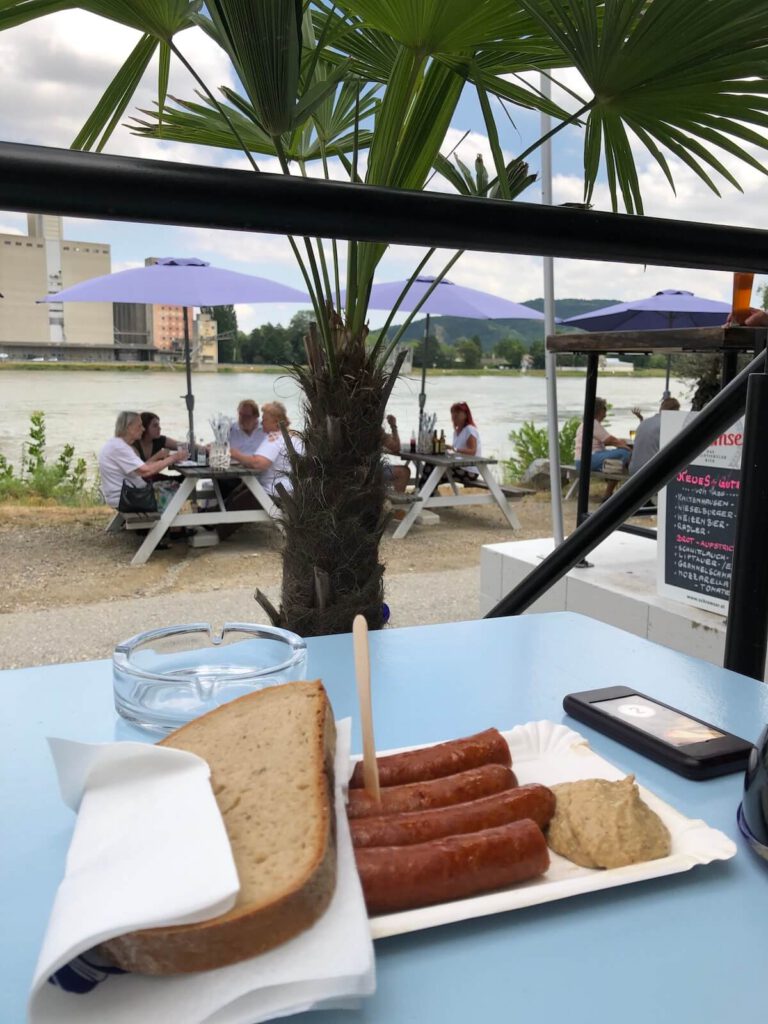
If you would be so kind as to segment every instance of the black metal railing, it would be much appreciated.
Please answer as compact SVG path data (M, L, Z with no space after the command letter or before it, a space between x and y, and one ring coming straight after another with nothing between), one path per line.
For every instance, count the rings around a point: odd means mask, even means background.
M0 209L270 233L365 240L456 249L732 271L739 270L768 273L768 233L761 230L468 197L430 192L400 190L305 178L65 150L0 142Z

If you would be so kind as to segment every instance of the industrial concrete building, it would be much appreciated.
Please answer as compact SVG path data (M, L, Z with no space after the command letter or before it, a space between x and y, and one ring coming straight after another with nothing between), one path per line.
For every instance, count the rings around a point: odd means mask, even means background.
M0 340L0 358L73 360L78 361L176 361L182 357L184 332L183 308L178 306L116 303L38 303L41 297L91 278L111 273L111 249L110 244L64 240L61 216L28 214L28 235L0 234ZM187 309L188 325L194 362L217 364L216 321L204 313L193 319L193 309ZM151 256L146 264L156 262Z
M29 214L27 235L0 234L0 292L4 297L0 302L0 345L11 355L10 348L39 352L41 346L63 347L71 344L78 348L111 345L113 338L111 304L82 303L76 304L38 304L36 300L49 293L111 271L110 245L103 243L67 241L62 236L61 217Z
M194 348L198 363L204 365L218 364L218 330L217 323L213 316L207 313L200 312L196 318L194 334L195 344Z

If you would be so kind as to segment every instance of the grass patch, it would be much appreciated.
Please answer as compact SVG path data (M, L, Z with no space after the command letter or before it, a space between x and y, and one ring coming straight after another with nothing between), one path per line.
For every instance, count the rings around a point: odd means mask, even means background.
M66 445L55 462L47 462L45 452L46 442L45 419L44 413L36 411L31 414L28 438L23 447L20 467L15 467L0 453L0 501L21 504L64 505L79 507L103 504L97 481L89 485L87 478L87 464L83 458L76 458L73 445Z

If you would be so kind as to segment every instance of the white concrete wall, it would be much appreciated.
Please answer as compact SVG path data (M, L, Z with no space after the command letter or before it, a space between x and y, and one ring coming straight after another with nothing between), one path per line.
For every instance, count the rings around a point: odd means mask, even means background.
M661 597L656 592L656 541L616 532L587 557L593 567L573 569L530 608L530 612L574 611L625 630L681 652L722 665L725 635L725 619L718 615ZM481 555L480 615L485 614L554 549L551 538L483 546Z

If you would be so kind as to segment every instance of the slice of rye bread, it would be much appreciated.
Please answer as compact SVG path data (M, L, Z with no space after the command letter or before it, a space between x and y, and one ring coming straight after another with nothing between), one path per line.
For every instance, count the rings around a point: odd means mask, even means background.
M126 970L155 976L209 970L248 958L285 942L312 925L328 907L336 882L336 848L334 798L335 725L332 710L321 681L277 685L230 702L172 733L159 744L194 752L210 763L212 785L232 847L241 887L235 906L226 914L195 924L140 930L108 941L100 947L107 957Z

